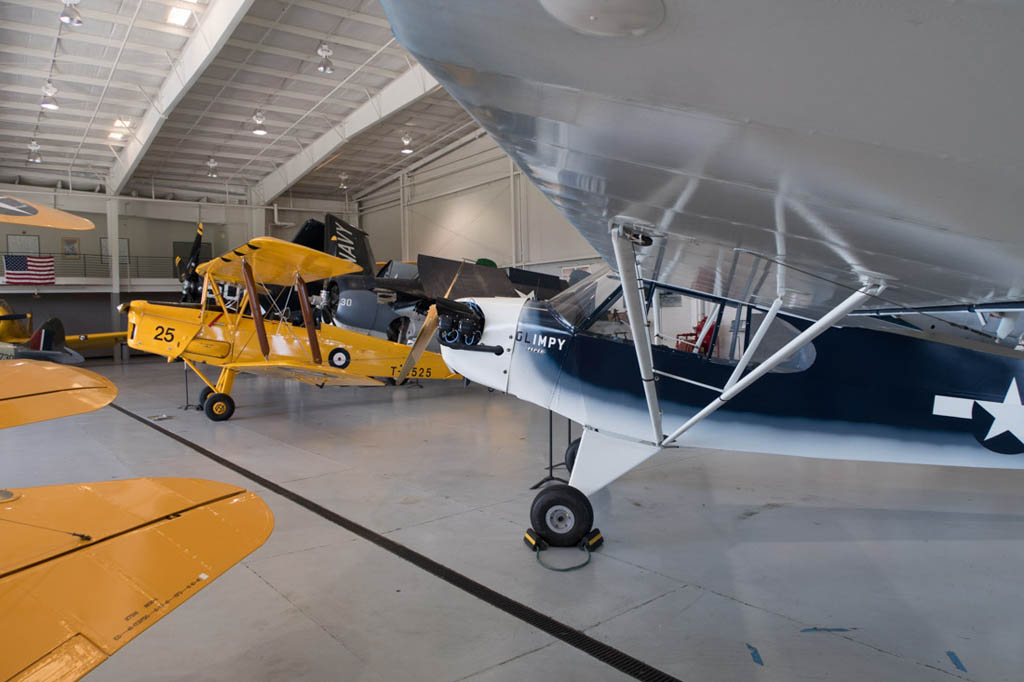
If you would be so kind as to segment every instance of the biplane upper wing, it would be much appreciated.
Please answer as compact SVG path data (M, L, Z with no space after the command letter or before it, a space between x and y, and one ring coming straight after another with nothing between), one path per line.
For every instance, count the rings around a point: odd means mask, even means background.
M117 388L110 380L90 371L38 360L19 359L0 361L0 429L8 427L94 411L110 403L117 395Z
M0 195L0 222L29 226L80 231L92 230L96 227L92 221L63 211L13 197L9 195Z
M267 286L294 286L297 273L306 283L361 271L360 267L350 262L307 247L270 237L258 237L237 248L198 266L196 272L201 276L208 274L215 279L243 284L244 278L242 263L244 259L252 269L259 284Z
M647 226L648 243L634 246L642 278L688 291L765 308L781 298L783 312L818 320L856 290L882 283L886 288L844 323L903 333L912 327L927 338L1013 353L1024 326L1024 244L1019 232L1024 174L1007 160L1021 157L1021 140L1004 98L1021 94L1016 71L950 72L943 64L977 62L969 34L949 40L952 17L878 37L878 28L892 26L885 6L862 7L854 28L839 9L795 14L783 22L765 6L756 12L736 12L737 3L688 3L681 0L629 3L630 11L576 11L552 2L510 3L499 0L382 0L397 39L493 137L537 187L610 265L617 264L609 229L620 215ZM992 39L986 44L1004 65L1024 61L1024 43L1001 17L974 6L962 20L983 25ZM971 102L981 127L963 125L964 117L939 102ZM736 67L735 36L755 36L743 42L742 67ZM942 55L942 60L905 58L911 43L915 54ZM852 115L851 102L868 102L868 115ZM714 27L694 34L694 25Z
M293 379L319 386L383 386L385 383L371 377L352 374L340 369L333 368L326 365L315 365L298 361L274 359L270 361L258 362L233 363L224 365L225 368L244 373L287 379Z
M7 490L0 512L0 680L77 680L262 544L273 529L273 514L259 497L235 486L206 480L165 478L98 482Z

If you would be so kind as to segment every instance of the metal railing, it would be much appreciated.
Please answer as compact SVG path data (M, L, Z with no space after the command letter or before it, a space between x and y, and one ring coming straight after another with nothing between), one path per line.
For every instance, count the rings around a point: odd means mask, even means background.
M55 278L92 278L109 279L111 275L111 257L107 255L93 254L80 254L76 256L69 256L58 253L21 254L0 252L0 255L24 255L53 256L54 262ZM167 256L120 256L120 277L126 279L171 278L177 279L173 257Z

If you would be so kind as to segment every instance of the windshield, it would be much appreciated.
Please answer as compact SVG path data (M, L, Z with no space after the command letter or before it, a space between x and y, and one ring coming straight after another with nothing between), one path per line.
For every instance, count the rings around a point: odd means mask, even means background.
M618 278L612 275L609 265L603 263L595 266L593 274L578 282L552 298L549 302L553 310L574 328L583 322L608 296L619 285Z

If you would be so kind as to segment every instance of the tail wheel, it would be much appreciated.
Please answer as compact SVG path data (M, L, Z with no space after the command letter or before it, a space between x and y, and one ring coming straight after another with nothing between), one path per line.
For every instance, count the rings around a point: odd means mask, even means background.
M568 446L565 452L564 461L567 471L571 473L573 469L576 459L581 441L581 438L575 438Z
M208 386L204 386L201 391L199 395L199 405L204 407L208 397L214 393L215 391Z
M534 499L530 512L532 528L551 546L562 547L577 546L590 531L593 525L593 509L587 497L577 489L565 484L555 484L542 489Z
M204 403L204 412L209 419L216 422L227 420L234 414L235 406L233 399L227 394L214 392L209 395Z

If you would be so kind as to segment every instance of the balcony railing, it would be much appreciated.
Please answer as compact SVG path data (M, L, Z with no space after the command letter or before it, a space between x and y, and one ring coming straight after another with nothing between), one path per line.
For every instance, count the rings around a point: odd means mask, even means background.
M54 261L55 278L65 278L69 279L86 278L107 279L111 278L111 257L107 255L93 254L81 254L77 256L68 256L58 253L42 253L30 255L52 256ZM121 256L119 270L121 279L142 279L177 278L173 257L167 256ZM1 253L0 255L29 255L27 254ZM0 274L2 274L2 262L0 262Z

